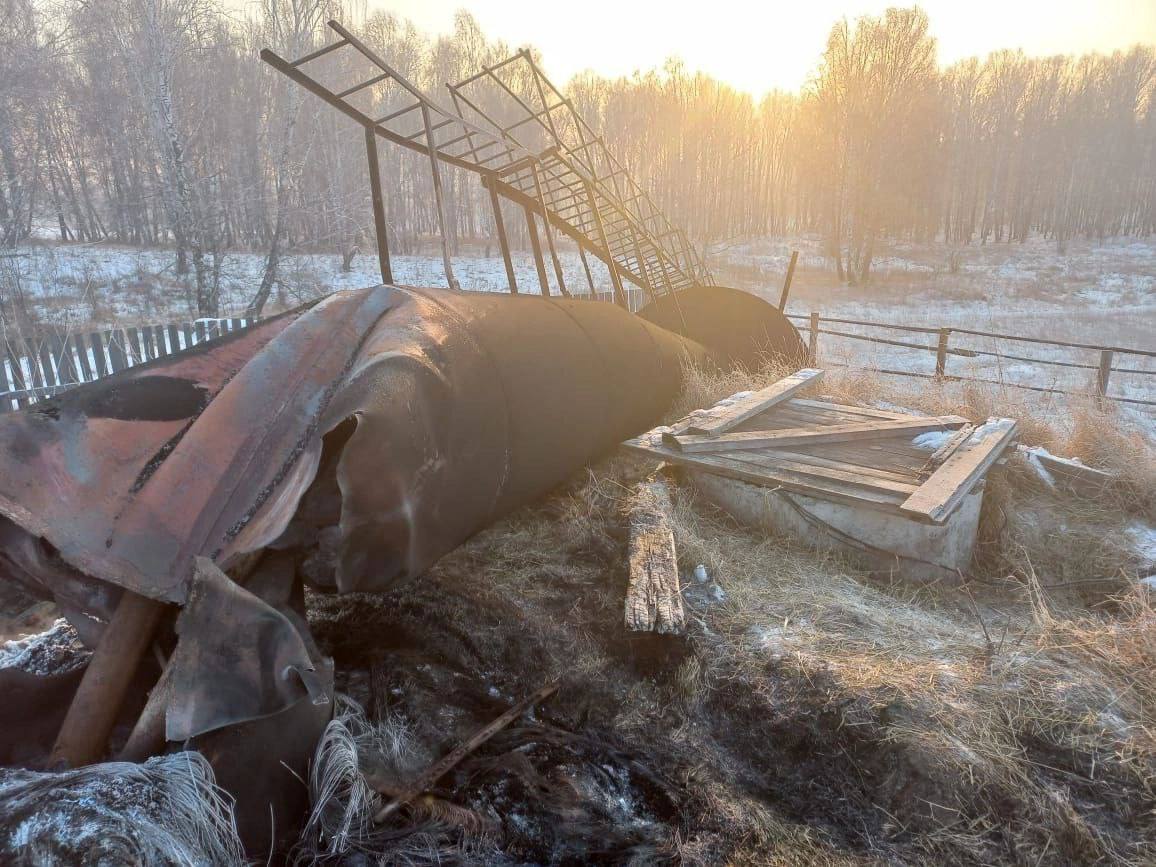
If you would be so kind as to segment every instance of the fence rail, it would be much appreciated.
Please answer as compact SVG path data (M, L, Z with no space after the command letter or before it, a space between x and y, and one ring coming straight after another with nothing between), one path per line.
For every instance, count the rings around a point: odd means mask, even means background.
M1062 368L1095 371L1094 393L1102 398L1130 405L1156 408L1156 401L1108 393L1112 374L1143 376L1156 376L1156 369L1116 366L1116 356L1129 356L1137 358L1156 358L1156 350L1151 350L1040 338L958 327L931 327L823 316L813 310L809 315L787 314L789 318L803 322L808 335L808 352L812 362L817 358L820 335L926 352L935 356L935 373L921 373L913 370L877 369L877 373L942 381L965 381L1004 386L1044 393L1072 395L1084 393L1080 391L998 379L949 374L947 369L949 357L984 358ZM1095 363L1027 356L984 348L950 346L953 335L958 335L1046 346L1069 350L1091 351L1099 353ZM936 336L935 344L926 344L822 327L829 324Z
M48 398L77 385L94 381L110 374L167 356L249 326L256 320L248 318L225 318L221 319L201 319L190 322L140 326L85 333L45 333L34 335L3 335L0 343L0 413L20 408Z

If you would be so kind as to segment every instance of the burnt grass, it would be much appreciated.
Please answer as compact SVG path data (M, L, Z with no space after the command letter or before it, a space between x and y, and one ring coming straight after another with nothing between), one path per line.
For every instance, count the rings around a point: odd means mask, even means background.
M564 492L481 533L418 580L386 595L309 595L309 619L319 643L335 660L339 690L358 701L373 721L404 717L429 756L438 757L541 685L559 678L559 692L475 752L441 781L433 795L467 810L476 821L412 821L425 846L406 850L403 821L396 850L381 852L382 862L417 861L435 839L429 860L466 863L1064 864L1101 862L1104 849L1042 815L1033 797L991 779L968 780L887 732L916 710L906 699L848 691L817 666L806 670L770 658L755 671L717 652L711 605L701 603L688 611L692 627L686 637L632 636L623 628L622 600L626 585L626 528L610 500L578 517ZM1022 743L1053 783L1071 789L1080 829L1088 825L1116 851L1137 851L1153 823L1150 797L1088 774L1088 756L1025 737Z

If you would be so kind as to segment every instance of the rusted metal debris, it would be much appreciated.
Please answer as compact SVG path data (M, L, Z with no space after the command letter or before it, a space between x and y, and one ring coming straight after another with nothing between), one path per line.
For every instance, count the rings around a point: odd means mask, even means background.
M333 709L332 663L317 650L304 617L303 584L339 591L386 591L415 578L472 534L564 481L573 471L656 422L679 390L684 362L751 360L766 347L787 355L802 352L798 334L771 305L734 290L697 288L680 293L680 306L697 312L688 330L665 298L638 317L610 304L381 286L333 295L216 342L119 373L0 419L0 575L55 601L89 646L99 649L58 738L56 757L73 764L118 752L135 760L179 742L203 753L237 803L237 822L249 851L264 853L285 845L307 803L299 781ZM128 743L110 743L109 726L120 715ZM132 692L139 719L128 718L123 688ZM37 685L20 684L34 703Z

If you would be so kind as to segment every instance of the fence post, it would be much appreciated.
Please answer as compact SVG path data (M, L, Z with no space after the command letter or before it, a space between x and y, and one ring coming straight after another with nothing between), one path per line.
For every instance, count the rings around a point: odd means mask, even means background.
M810 321L808 347L808 364L814 366L817 361L817 353L820 315L817 311L810 312Z
M796 249L791 255L784 282L778 307L779 311L784 311L787 304L799 254Z
M1106 397L1114 354L1112 350L1105 349L1101 351L1097 379L1097 387L1098 393L1102 398Z
M947 328L939 328L935 375L936 379L944 379L948 349L948 342L951 329Z

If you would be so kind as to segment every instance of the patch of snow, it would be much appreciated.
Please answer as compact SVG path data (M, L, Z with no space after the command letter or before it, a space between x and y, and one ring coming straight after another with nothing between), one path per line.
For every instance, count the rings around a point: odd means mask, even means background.
M955 435L955 431L930 431L918 435L911 440L912 444L918 448L934 452L941 448Z
M1125 531L1135 553L1146 563L1156 563L1156 528L1139 521L1135 521L1127 527Z

